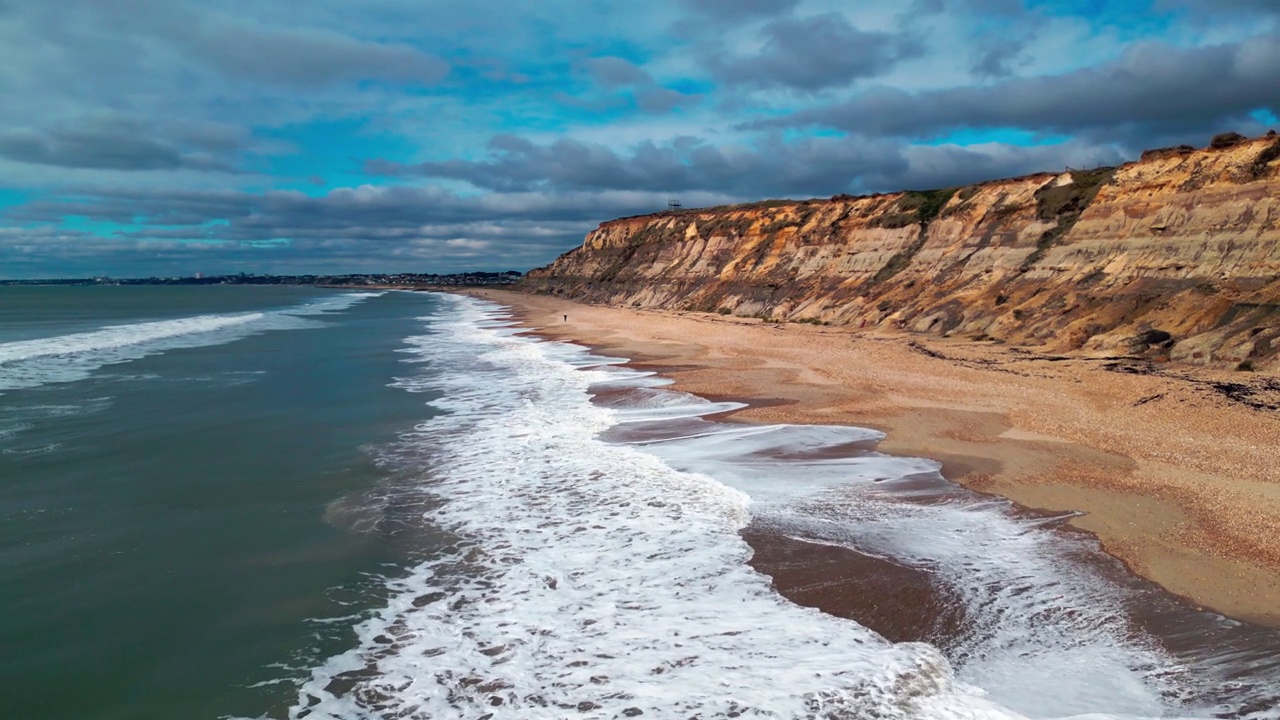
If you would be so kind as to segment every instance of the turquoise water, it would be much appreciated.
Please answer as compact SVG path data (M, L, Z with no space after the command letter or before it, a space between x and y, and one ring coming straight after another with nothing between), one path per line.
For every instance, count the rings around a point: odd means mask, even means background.
M265 288L43 287L0 289L0 501L0 674L4 717L30 719L199 718L280 715L297 697L286 678L351 644L351 622L321 623L313 619L355 616L382 601L381 574L394 574L431 547L378 528L359 527L362 518L340 512L344 501L395 479L375 465L376 448L435 412L423 404L428 398L387 387L404 366L396 349L434 302L428 295L405 293L350 297L334 291ZM39 354L56 337L80 350L62 355Z

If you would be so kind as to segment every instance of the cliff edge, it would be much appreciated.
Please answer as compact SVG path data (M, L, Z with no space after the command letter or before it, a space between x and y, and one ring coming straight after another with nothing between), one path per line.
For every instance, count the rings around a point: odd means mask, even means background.
M948 189L802 201L780 201L661 213L606 222L549 266L529 272L518 289L582 301L635 307L691 310L795 321L862 326L897 326L914 332L955 335L1099 355L1132 355L1233 368L1280 371L1280 137L1271 135L1253 140L1220 135L1209 149L1175 148L1145 152L1141 160L1118 167L1033 175Z

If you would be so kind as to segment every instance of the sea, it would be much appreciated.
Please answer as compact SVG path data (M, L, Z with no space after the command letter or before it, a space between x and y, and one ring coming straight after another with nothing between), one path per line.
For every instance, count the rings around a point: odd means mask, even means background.
M1280 633L1194 607L1137 578L1061 517L1032 511L948 483L933 460L880 454L878 432L854 427L745 424L732 417L742 405L679 393L653 371L584 347L530 336L499 303L453 294L284 287L49 286L0 288L0 717L18 720L656 718L803 718L841 720L1280 718ZM825 593L847 613L793 600Z

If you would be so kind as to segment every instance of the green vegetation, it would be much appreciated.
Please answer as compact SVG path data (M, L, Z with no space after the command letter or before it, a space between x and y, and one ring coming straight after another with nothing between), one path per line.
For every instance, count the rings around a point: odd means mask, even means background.
M1086 208L1093 202L1100 190L1114 178L1116 167L1103 167L1090 170L1072 170L1071 174L1073 182L1067 185L1043 187L1036 194L1038 218L1045 221L1057 220L1057 225L1041 235L1035 250L1024 261L1021 269L1025 272L1045 255L1076 223Z
M717 213L713 218L705 220L698 225L699 234L703 237L708 238L717 236L744 235L751 225L750 217L742 215L735 215L726 211L721 213Z
M954 187L924 191L908 191L904 193L893 210L881 216L876 224L886 228L900 228L915 224L926 226L941 213L942 209L958 189Z
M1278 139L1262 151L1254 161L1251 166L1250 170L1252 179L1258 179L1266 172L1270 163L1280 157L1280 139Z
M927 191L910 191L904 194L893 213L882 218L881 226L891 228L905 227L914 224L920 224L920 231L916 240L908 247L892 256L870 281L867 285L872 286L885 282L906 268L926 241L929 224L940 215L942 210L959 188L954 187Z
M1243 142L1247 141L1247 137L1235 132L1226 132L1213 136L1210 143L1210 148L1215 149L1223 149L1235 146Z
M761 234L768 235L773 234L788 227L795 227L800 225L800 221L786 218L780 218L763 225L760 229Z
M942 210L956 192L958 188L945 188L927 191L911 191L906 195L917 208L921 224L926 225L939 216Z

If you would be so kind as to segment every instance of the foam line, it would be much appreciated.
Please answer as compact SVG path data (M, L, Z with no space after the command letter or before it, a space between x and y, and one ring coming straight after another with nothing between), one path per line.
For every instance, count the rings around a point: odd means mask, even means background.
M936 471L937 462L845 450L879 435L859 428L725 427L640 447L603 440L631 412L590 403L592 386L617 383L625 367L579 367L580 352L485 323L507 317L497 305L448 296L440 316L428 320L428 334L406 340L407 352L423 372L397 381L405 391L429 393L444 414L423 423L384 453L383 462L421 480L421 490L441 502L422 522L461 539L457 546L389 582L391 602L355 627L359 646L324 663L303 680L291 718L429 717L434 718L622 717L636 709L646 718L720 717L938 719L1175 717L1186 710L1176 691L1185 676L1178 664L1130 626L1117 604L1125 593L1058 553L1056 533L1014 517L1002 506L903 502L871 480ZM751 550L738 534L754 516L811 541L853 545L896 562L933 569L979 612L972 639L949 662L937 648L917 643L892 644L858 624L788 603L747 563ZM665 420L682 429L711 404L674 393L646 404L647 422Z
M311 318L346 309L359 302L383 294L358 292L337 294L279 310L225 314L207 314L167 320L104 326L98 330L0 344L0 391L36 387L50 383L71 382L85 378L101 367L127 362L172 349L223 344L254 334L270 330L298 329L318 326Z

